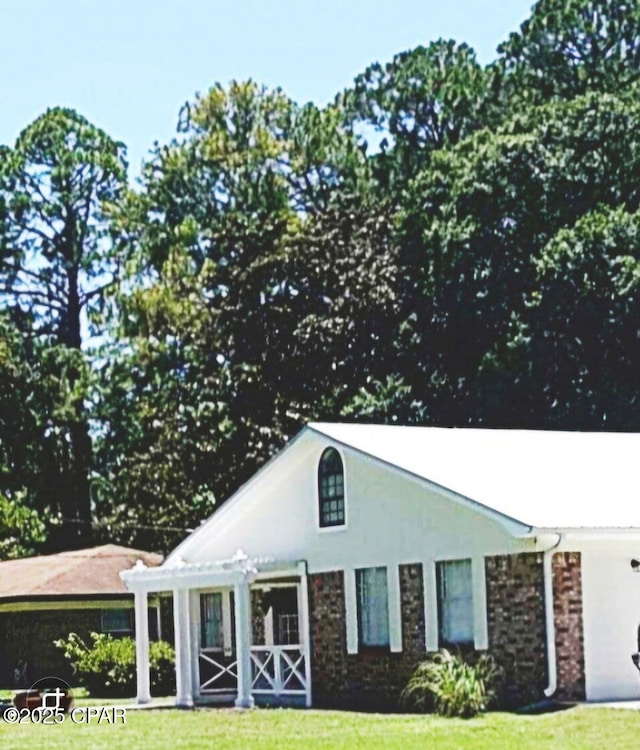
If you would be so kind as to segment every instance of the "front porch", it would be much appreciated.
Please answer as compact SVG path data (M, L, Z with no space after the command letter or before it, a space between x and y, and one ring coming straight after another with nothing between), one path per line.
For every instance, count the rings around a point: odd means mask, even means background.
M203 563L187 563L182 561L151 570L140 563L120 575L135 596L137 678L137 704L150 702L147 598L150 593L171 590L173 594L176 662L176 706L185 707L206 703L233 703L238 707L249 708L256 704L311 706L310 654L306 563L283 563L268 559L250 559L240 550L231 560Z

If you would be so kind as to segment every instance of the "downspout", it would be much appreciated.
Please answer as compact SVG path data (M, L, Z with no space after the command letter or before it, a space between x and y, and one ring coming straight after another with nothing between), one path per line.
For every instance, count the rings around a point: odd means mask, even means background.
M554 550L558 548L562 540L562 534L556 533L556 538L553 544L544 550L543 555L544 598L545 612L545 622L548 670L548 685L543 691L546 698L552 698L557 689L557 672L553 591L553 579L552 558Z

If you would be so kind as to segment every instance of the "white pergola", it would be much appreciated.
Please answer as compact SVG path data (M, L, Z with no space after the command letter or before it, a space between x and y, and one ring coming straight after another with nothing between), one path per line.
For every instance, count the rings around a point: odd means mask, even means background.
M140 559L133 568L121 572L120 576L129 590L134 594L135 627L136 639L137 703L142 704L150 702L148 594L173 591L176 664L176 705L185 708L193 707L193 648L190 623L189 592L193 589L230 587L234 592L234 604L237 663L237 693L235 705L240 708L253 708L251 647L252 635L250 585L259 578L270 579L298 576L302 587L300 621L308 628L308 605L306 564L302 562L279 562L271 558L251 558L239 549L231 559L190 564L179 558L168 565L149 568ZM310 664L308 638L306 633L303 639L303 651L306 663ZM307 706L310 702L310 690L307 688Z

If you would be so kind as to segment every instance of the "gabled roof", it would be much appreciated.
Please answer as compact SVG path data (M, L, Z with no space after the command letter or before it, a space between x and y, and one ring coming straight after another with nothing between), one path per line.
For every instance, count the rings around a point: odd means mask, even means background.
M110 544L91 548L0 562L0 600L15 599L25 600L33 598L107 596L129 594L119 575L119 571L130 568L140 559L149 567L160 565L163 556L125 547Z
M321 423L311 423L308 428L335 441L449 490L519 522L538 529L640 528L640 433L596 433L493 429L415 427Z

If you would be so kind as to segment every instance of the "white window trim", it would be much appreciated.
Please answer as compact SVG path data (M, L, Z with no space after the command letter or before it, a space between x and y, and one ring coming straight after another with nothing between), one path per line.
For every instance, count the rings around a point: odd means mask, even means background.
M357 598L356 575L355 568L344 569L344 584L345 606L347 653L352 655L357 654L359 649L357 605Z
M472 556L473 605L474 607L474 648L477 650L488 650L488 631L487 608L486 585L486 573L484 556Z
M439 648L438 598L437 593L437 585L436 566L437 560L433 559L428 559L423 561L423 585L425 616L425 627L426 633L425 642L426 652L437 652Z
M315 511L316 527L320 533L330 533L343 532L348 529L348 481L345 457L343 451L339 446L332 444L325 444L320 450L316 457L315 463L314 482ZM318 476L320 461L324 453L328 448L332 448L338 452L342 463L343 475L344 507L344 523L339 525L327 526L321 526L320 509L320 500Z
M389 629L389 643L390 651L394 653L402 652L403 648L402 635L402 608L400 582L399 571L399 565L387 565L387 582Z

